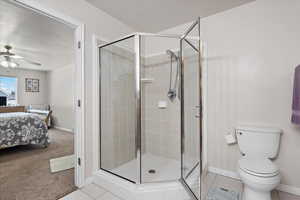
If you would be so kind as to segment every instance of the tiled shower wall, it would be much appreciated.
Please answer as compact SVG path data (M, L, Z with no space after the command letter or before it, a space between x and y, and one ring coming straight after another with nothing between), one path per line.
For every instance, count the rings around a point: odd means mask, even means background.
M172 103L168 98L167 95L169 89L170 73L170 57L164 54L165 55L160 55L144 58L143 73L143 78L152 79L152 82L142 82L142 97L143 125L143 130L145 133L145 144L146 148L144 152L168 158L179 159L180 157L180 102L177 97ZM167 108L159 108L157 104L161 101L167 102ZM176 61L173 61L173 77L175 77L176 69Z
M136 119L135 111L134 60L134 54L123 49L114 47L104 52L101 56L102 61L101 96L102 143L101 145L102 167L109 169L115 168L129 161L135 159L136 147L135 133ZM152 80L150 81L142 81L141 90L142 88L142 153L149 153L154 155L180 160L180 102L177 97L172 103L167 96L169 88L170 74L170 57L164 53L156 56L142 58L142 78ZM193 133L197 131L197 127L193 125L194 118L197 110L195 108L198 102L194 102L192 96L196 92L186 93L190 95L186 101L190 110L187 109L187 115L190 115L186 122L191 130L185 131L188 133L186 146L188 154L195 154L193 150L196 145L194 143L199 139L193 137ZM161 101L167 102L167 108L159 108L157 104ZM195 72L193 71L187 71L187 80L195 76ZM173 61L173 81L175 77L177 65L176 61ZM197 90L196 86L191 85L190 88ZM191 65L189 60L187 64Z
M143 68L143 78L154 80L151 82L143 83L143 97L142 101L143 115L143 130L145 133L145 139L146 153L149 153L160 156L179 160L180 158L181 137L180 114L180 101L177 97L172 103L167 96L169 88L170 74L170 57L164 54L154 56L145 58ZM198 160L199 156L199 130L199 120L196 115L199 115L199 101L198 97L199 93L199 85L198 74L199 76L197 53L193 50L189 48L184 49L185 79L185 91L184 95L185 101L185 151L184 158L186 164L192 166L185 166L189 168L193 167ZM167 107L163 109L158 107L159 101L163 101L167 102ZM173 81L176 74L176 61L173 61ZM178 91L177 89L177 95L179 95Z
M136 124L135 105L134 59L134 54L122 48L113 46L111 47L107 47L102 50L101 57L101 162L102 168L107 169L111 169L119 166L131 160L135 159L136 148L135 141L135 128Z

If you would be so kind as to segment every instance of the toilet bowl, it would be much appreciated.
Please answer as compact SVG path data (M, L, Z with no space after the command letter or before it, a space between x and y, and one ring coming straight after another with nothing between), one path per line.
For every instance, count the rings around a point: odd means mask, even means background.
M243 183L244 183L243 200L271 200L271 191L279 185L280 181L280 177L279 168L270 160L276 158L278 154L281 135L283 133L281 129L268 127L261 127L241 126L236 128L236 134L239 147L242 157L238 163L238 172Z
M279 185L280 181L280 175L278 167L267 158L254 158L244 157L239 160L238 168L238 172L243 183L244 183L243 200L271 200L271 191Z

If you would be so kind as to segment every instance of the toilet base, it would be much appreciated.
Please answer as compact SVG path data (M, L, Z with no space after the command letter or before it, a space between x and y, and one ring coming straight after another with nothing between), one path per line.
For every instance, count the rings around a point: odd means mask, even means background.
M271 192L265 192L259 191L255 191L245 185L244 187L243 196L242 200L272 200L271 197Z

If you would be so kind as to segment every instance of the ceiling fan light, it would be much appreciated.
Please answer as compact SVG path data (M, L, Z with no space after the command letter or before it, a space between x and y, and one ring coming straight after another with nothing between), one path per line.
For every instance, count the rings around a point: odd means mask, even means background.
M2 67L7 67L5 68L9 67L9 62L7 61L1 61L1 63L0 63Z
M14 62L10 62L10 67L13 68L17 67L18 65L18 64Z
M5 61L1 61L0 65L3 67L8 68L14 68L18 66L18 64L14 62L3 60Z

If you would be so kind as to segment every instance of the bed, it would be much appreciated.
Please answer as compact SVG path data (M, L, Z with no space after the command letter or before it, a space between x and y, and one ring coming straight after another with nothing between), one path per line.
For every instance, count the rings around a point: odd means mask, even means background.
M42 145L46 148L50 142L47 126L45 121L35 114L23 112L9 112L7 113L0 113L0 149L21 145L26 145L31 144Z

